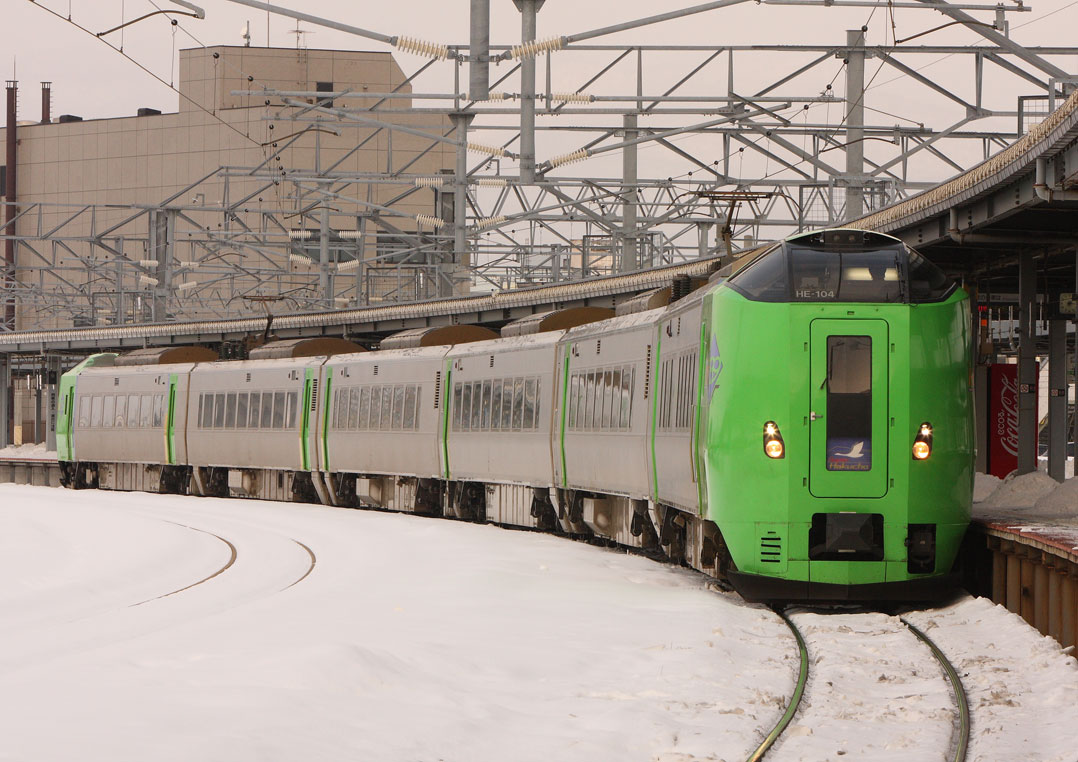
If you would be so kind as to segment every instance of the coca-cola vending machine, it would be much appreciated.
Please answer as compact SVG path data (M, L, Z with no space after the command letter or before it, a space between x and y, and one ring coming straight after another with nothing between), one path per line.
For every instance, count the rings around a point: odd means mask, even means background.
M1000 478L1004 478L1018 467L1018 409L1019 389L1017 364L996 364L988 367L989 384L988 415L988 451L987 472ZM1035 440L1032 447L1036 448Z

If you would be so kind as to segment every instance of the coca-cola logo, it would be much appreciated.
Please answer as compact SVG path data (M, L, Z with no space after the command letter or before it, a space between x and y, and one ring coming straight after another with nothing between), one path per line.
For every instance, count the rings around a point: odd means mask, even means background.
M1017 383L1005 375L1000 377L999 396L999 406L996 416L996 435L999 442L1006 452L1013 456L1018 456L1018 399L1019 391Z

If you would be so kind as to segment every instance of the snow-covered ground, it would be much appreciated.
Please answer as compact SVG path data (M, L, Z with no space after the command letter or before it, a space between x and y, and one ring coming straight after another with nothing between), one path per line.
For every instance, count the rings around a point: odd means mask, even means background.
M677 762L744 759L781 714L798 670L793 639L772 611L711 590L700 576L637 557L536 534L407 516L289 504L0 486L0 760L119 762L126 760L443 760L447 762L600 760ZM948 690L926 648L886 615L798 611L792 616L806 631L814 670L800 714L769 760L871 759L943 760L952 712ZM963 598L948 607L911 615L957 661L974 707L973 760L1078 760L1078 664L1020 620L986 601Z
M45 443L38 443L36 444L10 445L0 449L0 459L29 459L56 460L57 454L56 450L51 451L47 450Z

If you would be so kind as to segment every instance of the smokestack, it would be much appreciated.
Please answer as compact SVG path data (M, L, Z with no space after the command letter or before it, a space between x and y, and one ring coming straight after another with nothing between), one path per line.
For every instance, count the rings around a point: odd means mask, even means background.
M16 166L17 81L10 80L6 82L7 91L6 140L5 199L7 203L5 217L6 224L5 235L15 236ZM9 330L15 330L15 314L14 291L15 259L14 239L6 238L4 247L5 252L3 286L4 316L4 326Z
M51 82L41 82L41 124L47 124L51 123Z

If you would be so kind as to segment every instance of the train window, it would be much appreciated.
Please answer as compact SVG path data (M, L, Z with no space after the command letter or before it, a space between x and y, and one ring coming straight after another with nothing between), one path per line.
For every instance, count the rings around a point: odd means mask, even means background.
M602 422L602 428L606 430L617 427L615 423L612 427L614 412L617 408L615 397L620 395L620 370L608 369L604 373L604 398Z
M492 380L483 380L482 395L483 402L482 407L482 415L481 428L484 430L491 430L492 387Z
M501 379L496 377L490 386L490 431L501 431Z
M383 385L381 396L381 408L379 426L379 430L387 430L391 428L392 402L393 402L392 387Z
M460 426L462 407L462 384L458 382L454 385L452 407L452 429L460 431Z
M86 396L81 396L79 404L78 428L86 428L90 426L91 407L92 399Z
M472 382L472 431L483 431L483 382Z
M236 429L237 407L237 393L231 392L226 395L226 403L225 428Z
M153 418L152 425L156 428L161 428L163 425L164 394L158 394L154 396L153 407Z
M140 395L133 394L128 396L127 409L127 425L130 427L138 427L140 424Z
M95 428L100 427L102 423L103 411L103 397L99 396L92 397L91 418L90 427Z
M403 429L405 390L403 384L398 384L393 387L393 396L392 427L395 431Z
M783 247L777 247L757 258L746 267L731 276L727 282L730 288L755 301L780 302L788 300L788 279L786 257Z
M224 427L225 415L225 402L226 394L222 392L214 395L213 422L213 428L219 429Z
M525 387L525 411L523 421L523 427L526 429L533 429L538 428L538 401L539 379L534 377L526 380Z
M462 390L461 409L460 426L462 431L468 431L470 428L471 391L472 387L470 383L464 383Z
M257 430L260 426L261 414L261 392L250 392L248 428Z
M115 421L115 395L106 395L104 398L104 409L102 421L102 426L105 428L111 428Z
M278 429L284 429L286 418L286 393L282 391L274 392L274 409L272 421L273 428Z
M591 426L591 412L594 401L594 390L595 384L594 371L588 371L582 375L582 381L581 400L579 417L579 426L581 430L588 430Z
M500 387L501 391L500 396L501 401L499 406L492 406L492 418L498 417L498 424L496 428L506 431L511 429L512 415L512 407L513 383L512 379L502 379L496 382Z
M621 408L620 425L622 429L627 430L631 427L631 411L632 403L633 383L635 375L635 367L629 366L623 369L622 376L621 403Z
M261 398L261 405L260 428L264 429L268 429L272 428L273 422L273 408L274 396L272 392L263 392Z
M827 342L826 469L832 471L871 471L872 457L872 339L867 336L829 336Z
M371 399L371 390L368 386L361 389L357 389L353 388L349 401L349 427L364 430L371 428L370 421ZM356 406L356 418L353 419L352 414L353 406Z
M153 424L152 414L153 402L153 395L142 395L141 401L140 418L140 426L144 428L151 428Z
M115 414L115 422L114 424L116 428L124 428L125 424L127 404L127 396L122 394L117 396Z
M522 378L518 378L513 381L513 398L512 429L518 430L522 429L524 404L524 383Z
M957 284L949 278L937 267L915 251L909 250L909 261L910 301L914 303L920 303L940 301L946 298L957 288Z
M299 409L299 395L297 391L285 392L287 400L285 427L289 430L296 429L297 420Z
M575 430L577 426L578 402L578 398L580 386L580 375L575 373L571 375L569 382L569 392L568 396L569 410L569 420L568 425L571 430Z
M406 430L413 430L417 429L417 415L419 392L419 386L410 383L406 388L405 393L405 401L403 427ZM489 406L485 415L489 422ZM487 387L489 391L489 382Z

